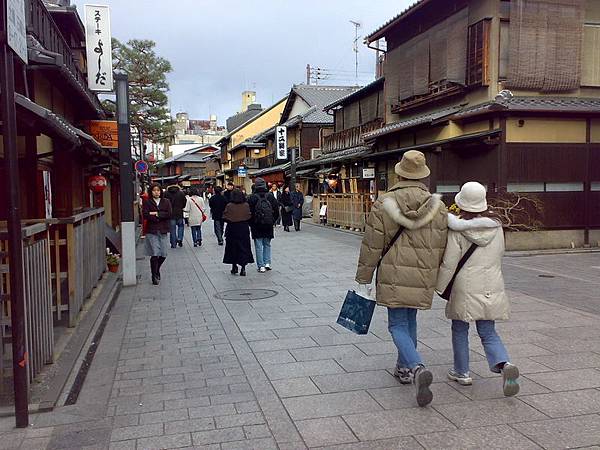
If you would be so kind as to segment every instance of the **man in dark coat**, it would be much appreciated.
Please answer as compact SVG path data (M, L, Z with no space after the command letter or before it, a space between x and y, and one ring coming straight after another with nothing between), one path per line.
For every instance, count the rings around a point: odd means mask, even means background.
M177 246L182 247L184 235L184 217L183 212L187 203L187 198L178 185L172 185L167 188L167 191L164 197L170 201L172 208L172 212L170 226L170 238L171 248L176 248Z
M226 185L226 189L223 194L224 197L227 202L227 203L231 202L231 197L234 186L233 182L229 181Z
M252 214L251 225L252 236L255 243L256 260L258 269L261 273L271 270L271 241L274 237L274 233L273 228L279 216L279 212L278 203L273 194L269 192L266 182L261 178L256 178L254 186L254 192L248 199L248 203Z
M214 231L218 241L218 245L223 245L223 236L224 224L223 213L228 202L222 194L222 188L218 185L215 189L214 195L210 198L209 203L211 214L214 224Z
M300 231L300 223L303 217L303 211L304 197L302 193L300 184L296 184L296 189L291 193L291 197L293 205L293 219L295 231Z

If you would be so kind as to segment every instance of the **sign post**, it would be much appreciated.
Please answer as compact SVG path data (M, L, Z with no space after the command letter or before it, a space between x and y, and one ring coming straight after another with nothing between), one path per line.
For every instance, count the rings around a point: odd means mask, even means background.
M16 428L24 428L28 426L28 358L25 345L26 341L24 281L22 230L20 213L19 172L17 145L17 131L15 101L14 59L13 50L25 63L27 59L27 52L24 5L24 0L0 1L0 73L1 113L4 154L4 162L8 203L8 241L11 313L12 353Z

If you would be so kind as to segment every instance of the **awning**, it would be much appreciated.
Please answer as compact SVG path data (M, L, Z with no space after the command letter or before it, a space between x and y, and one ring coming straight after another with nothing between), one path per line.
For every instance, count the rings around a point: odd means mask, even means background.
M378 157L390 155L392 154L403 153L410 150L422 150L443 145L464 142L468 141L488 138L502 133L500 129L499 129L469 134L443 140L412 146L378 152L372 154L373 157Z
M251 174L254 177L260 177L260 176L272 173L279 172L283 172L291 166L291 162L287 162L287 163L280 165L258 170Z
M331 164L337 162L358 160L363 159L372 153L371 147L367 146L360 146L321 155L320 157L310 160L304 161L299 164L299 168L313 167L325 164Z
M310 168L312 169L308 169L300 170L296 172L296 176L302 177L305 176L313 175L315 170L315 168Z
M324 169L319 170L314 174L317 176L324 175L328 175L332 173L338 173L336 172L340 169L334 168L326 168Z
M90 145L93 148L102 151L103 149L102 145L98 142L90 135L86 133L78 128L74 127L74 130L79 137L86 143Z

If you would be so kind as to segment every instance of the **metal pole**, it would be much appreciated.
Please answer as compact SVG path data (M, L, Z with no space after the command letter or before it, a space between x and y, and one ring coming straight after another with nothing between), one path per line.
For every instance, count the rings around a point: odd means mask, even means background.
M129 98L128 75L119 73L114 76L116 87L117 115L119 142L120 184L121 196L121 227L123 274L123 286L132 286L136 285L136 254L134 209L134 174L132 162L131 139L131 134L129 118Z
M293 193L296 189L296 147L291 148L291 165L290 169L291 181L291 190Z
M16 138L17 134L16 115L14 96L15 92L13 51L8 47L6 37L7 1L0 1L0 21L2 30L1 34L0 71L1 109L6 187L8 194L8 242L11 314L12 352L14 387L16 428L24 428L28 426L28 359L26 349L26 318L24 291L22 229L20 215L20 196L18 155Z

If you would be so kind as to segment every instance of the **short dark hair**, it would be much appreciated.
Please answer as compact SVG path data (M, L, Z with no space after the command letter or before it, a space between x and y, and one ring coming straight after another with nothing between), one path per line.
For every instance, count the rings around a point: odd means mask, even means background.
M152 196L152 192L156 187L160 189L162 198L163 192L161 185L158 183L153 183L149 186L148 191L148 193L151 198Z
M194 188L190 188L189 191L189 195L192 196L198 196L199 194L198 189Z
M222 189L223 190L221 186L216 186L214 189L215 192L219 194L222 193Z
M234 183L232 181L228 181L227 184L229 186L234 186Z

